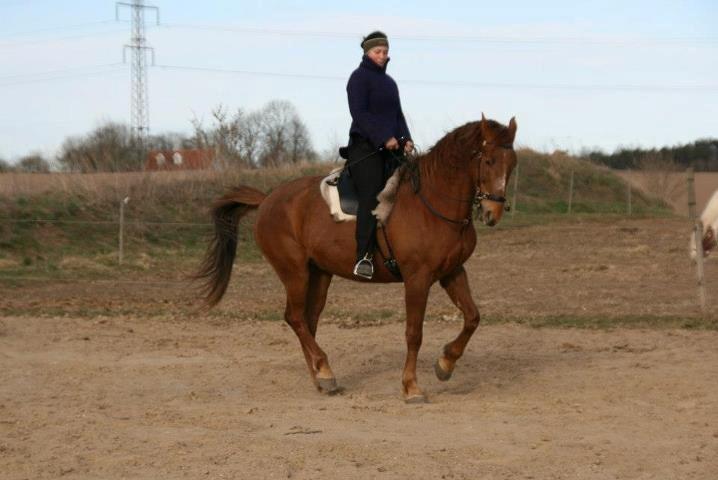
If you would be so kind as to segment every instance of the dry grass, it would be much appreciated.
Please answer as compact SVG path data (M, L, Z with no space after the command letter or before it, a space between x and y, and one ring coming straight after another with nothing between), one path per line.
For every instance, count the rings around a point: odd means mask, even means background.
M40 174L18 173L0 173L0 196L12 197L21 196L34 196L49 192L62 193L100 199L122 199L128 192L141 191L151 196L153 188L163 189L168 186L181 184L183 188L182 194L183 198L192 197L196 190L205 190L204 186L222 184L230 185L239 181L256 180L263 176L269 179L266 186L271 187L272 178L286 179L306 174L306 170L315 171L328 171L334 166L327 164L303 164L257 170L250 169L244 170L222 171L208 170L198 171L129 172L115 173L50 173Z
M73 195L79 194L94 197L101 197L113 192L129 191L135 187L142 185L155 185L170 184L189 180L196 181L202 181L213 180L220 176L220 172L208 171L182 171L180 172L137 172L115 173L50 173L44 174L8 173L0 175L0 195L9 197L35 195L51 192L58 192Z

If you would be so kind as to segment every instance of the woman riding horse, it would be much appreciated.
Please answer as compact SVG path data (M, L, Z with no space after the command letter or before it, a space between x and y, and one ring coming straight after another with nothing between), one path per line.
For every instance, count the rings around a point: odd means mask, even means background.
M482 120L468 123L448 133L427 153L414 160L401 178L390 217L384 229L402 273L405 293L407 352L401 382L405 400L410 403L422 402L426 399L418 383L416 369L429 290L437 280L464 315L464 325L457 337L446 344L435 364L435 372L440 380L448 380L479 323L479 312L472 297L464 264L474 251L476 239L472 213L473 204L480 206L482 223L491 226L499 223L504 210L506 185L517 160L513 145L517 127L513 117L507 127L482 116ZM298 337L313 382L320 391L330 394L340 390L327 356L316 340L318 321L326 303L328 289L334 275L356 279L351 268L355 245L354 226L347 222L335 223L318 187L323 176L299 178L280 185L268 194L247 186L238 186L216 201L212 210L215 227L215 235L197 277L206 280L206 300L210 306L218 303L227 291L236 254L239 222L250 210L257 209L254 237L264 256L271 264L286 290L285 320ZM377 262L372 282L376 283L401 281L381 262ZM383 234L378 240L377 257L387 250Z
M386 73L389 47L387 36L383 32L375 31L366 36L361 43L364 53L359 67L351 74L346 88L352 120L348 150L348 163L358 198L356 230L357 256L353 274L370 280L374 274L373 255L376 244L376 219L372 212L377 207L377 196L383 187L388 173L387 165L391 164L396 151L402 146L407 154L413 150L413 143L402 111L397 83Z

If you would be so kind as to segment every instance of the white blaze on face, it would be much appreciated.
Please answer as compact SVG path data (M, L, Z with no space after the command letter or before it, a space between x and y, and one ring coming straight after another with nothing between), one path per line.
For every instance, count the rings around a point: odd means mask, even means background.
M492 187L492 192L498 193L499 192L504 192L506 187L506 172L505 170L501 172L501 173L494 181Z

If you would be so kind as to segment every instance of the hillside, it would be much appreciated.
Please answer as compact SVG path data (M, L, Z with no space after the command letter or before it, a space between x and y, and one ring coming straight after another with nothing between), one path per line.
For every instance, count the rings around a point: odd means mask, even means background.
M238 171L229 173L203 172L100 174L0 174L0 271L26 271L31 268L50 273L61 270L93 270L102 275L102 269L117 265L119 204L124 197L131 198L125 209L125 234L126 268L149 269L171 259L194 257L203 249L212 230L209 224L208 209L213 200L234 183L244 183L266 191L294 177L327 173L336 164L311 164L286 168ZM508 198L516 203L516 211L502 224L505 228L516 222L554 221L566 217L571 171L575 174L572 213L590 217L599 214L624 215L627 210L627 184L608 169L562 154L541 154L527 149L519 151L518 195L514 196L514 178L510 183ZM671 211L664 203L637 192L632 192L633 215L666 215ZM258 259L258 252L251 246L240 250L243 259ZM240 230L240 241L249 239L249 228Z

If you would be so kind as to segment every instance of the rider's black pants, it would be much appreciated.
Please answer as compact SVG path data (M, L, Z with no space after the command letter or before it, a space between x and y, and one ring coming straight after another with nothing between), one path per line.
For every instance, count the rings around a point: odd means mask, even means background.
M376 244L376 234L377 220L371 212L375 209L378 203L377 196L383 188L385 182L386 168L391 159L391 153L384 151L378 151L365 139L359 136L352 135L348 151L348 160L350 171L358 197L357 226L356 224L357 259L361 258L367 253L373 254Z

